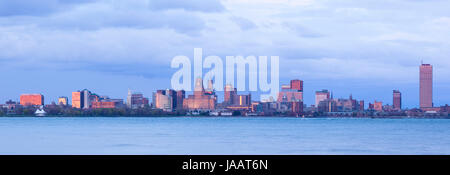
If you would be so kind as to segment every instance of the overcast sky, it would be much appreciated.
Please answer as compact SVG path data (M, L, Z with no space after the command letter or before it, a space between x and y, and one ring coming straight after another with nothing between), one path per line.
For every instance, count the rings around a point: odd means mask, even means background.
M403 94L403 102L406 107L418 107L419 67L421 60L434 65L434 105L450 104L450 34L450 1L444 0L224 0L91 0L0 0L0 61L1 79L0 104L9 99L18 100L21 93L43 93L48 104L59 96L70 96L72 91L87 88L94 92L114 98L126 98L127 88L142 92L149 97L154 90L169 88L171 75L177 70L169 68L173 56L182 55L192 57L194 47L203 48L204 55L280 56L280 69L281 83L287 83L291 79L301 79L305 81L305 103L314 104L314 91L324 89L332 90L335 97L347 97L352 93L354 98L368 102L376 99L392 105L392 90L399 89Z

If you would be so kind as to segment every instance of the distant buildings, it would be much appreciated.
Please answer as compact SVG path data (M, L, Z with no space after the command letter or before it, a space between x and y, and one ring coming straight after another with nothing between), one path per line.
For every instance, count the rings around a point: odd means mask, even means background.
M68 104L68 97L62 96L63 97L59 97L58 100L58 105L60 105L67 106Z
M37 106L44 105L44 96L41 94L22 94L20 97L20 104L24 106Z
M143 108L148 105L149 105L149 99L144 97L142 93L136 92L138 93L132 93L131 90L128 90L127 103L127 107L133 109Z
M231 105L234 104L237 99L234 98L237 98L237 89L232 86L231 84L227 84L224 89L224 101L223 103L227 105Z
M227 84L224 88L224 100L223 105L228 108L239 107L237 106L244 107L250 107L252 102L251 98L251 94L245 95L238 95L237 90L236 88L232 88L234 87L230 84Z
M383 103L381 102L375 101L373 105L373 110L381 112L382 110L383 112Z
M393 93L393 109L399 111L401 110L402 106L402 96L400 91L398 90L394 90Z
M72 92L72 106L73 108L84 109L89 109L91 105L90 100L91 92L86 89L83 89L85 90L74 92Z
M189 110L214 110L216 106L217 100L217 96L212 92L206 92L203 86L203 82L201 78L197 78L196 81L194 91L194 95L189 95L188 98L184 99L183 104L183 108Z
M171 111L175 108L174 99L177 99L177 96L175 95L173 90L157 90L157 92L153 94L153 104L154 108L159 109L161 109L165 111Z
M320 112L344 112L363 111L364 109L364 101L358 101L354 99L353 98L351 94L348 99L341 98L337 99L334 99L333 97L323 100L320 101L317 107L317 111Z
M82 92L80 91L76 91L78 92L72 92L72 107L75 108L81 109L82 107Z
M315 98L315 106L318 107L320 102L325 100L330 99L330 92L327 90L324 90L320 91L316 91Z
M360 100L362 101L359 101L359 111L364 111L365 109L365 104L364 100Z
M86 109L113 108L119 108L123 107L123 99L110 99L109 97L105 96L100 96L86 89L83 89L85 90L74 92L72 92L72 108L82 109Z
M421 109L432 108L433 106L433 69L432 65L428 64L422 64L420 67L420 107Z
M282 85L282 88L278 95L277 102L295 102L302 101L303 103L303 81L301 80L291 80L290 85Z
M107 97L103 97L96 101L91 102L91 108L96 109L104 109L109 108L111 109L116 108L120 108L124 107L124 104L123 99L111 99Z

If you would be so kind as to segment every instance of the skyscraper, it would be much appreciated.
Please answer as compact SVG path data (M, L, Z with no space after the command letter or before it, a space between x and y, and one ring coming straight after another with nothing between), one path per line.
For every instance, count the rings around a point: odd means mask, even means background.
M138 92L131 92L131 90L128 90L127 101L127 107L133 109L144 108L147 104L148 106L148 99L144 97L142 93Z
M229 105L233 104L237 95L237 89L232 86L231 84L227 84L224 89L224 103L228 105Z
M82 93L79 91L75 92L72 92L72 107L74 108L78 108L78 109L82 108Z
M291 80L290 84L290 88L294 90L303 91L303 81L301 80L295 79L297 80Z
M316 107L318 107L320 102L326 100L330 98L330 92L327 90L324 90L320 91L316 91L315 102Z
M402 101L401 92L398 90L394 90L393 93L393 108L396 110L401 110L402 106Z
M301 80L296 80L291 80L289 85L282 85L281 91L278 94L277 102L290 102L303 101L303 81Z
M85 109L89 109L91 106L91 94L92 94L89 90L85 89L83 90L82 91L82 108Z
M420 107L421 109L434 107L433 106L433 83L432 85L433 77L433 69L432 65L428 64L422 64L420 67Z

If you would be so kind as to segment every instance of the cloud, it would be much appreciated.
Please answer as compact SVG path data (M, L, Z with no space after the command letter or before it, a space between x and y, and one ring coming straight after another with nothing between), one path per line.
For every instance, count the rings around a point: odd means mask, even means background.
M201 31L205 26L204 21L196 14L182 9L174 10L154 11L147 7L148 2L144 1L125 1L129 3L122 1L118 2L114 1L99 1L73 7L50 15L42 16L13 16L0 18L0 25L5 26L37 26L43 29L47 28L51 30L98 30L104 28L163 28L172 29L180 33L191 35L199 35ZM60 1L51 1L55 5L41 5L49 9L41 9L51 13L53 7L60 8ZM62 1L66 4L73 4L73 1ZM77 1L78 4L86 1ZM28 6L22 6L24 9Z
M82 3L95 2L90 0L11 0L13 1L7 0L3 0L5 1L0 1L0 16L34 16L47 15L60 10L66 10L74 5Z
M309 38L313 38L322 37L323 35L308 28L298 23L294 22L287 22L283 24L283 25L297 34L297 36Z
M190 1L182 0L152 0L148 2L151 9L158 10L180 9L181 9L189 11L212 12L221 12L225 10L224 6L223 6L219 0L188 0Z
M255 25L257 24L255 24L251 21L247 19L246 18L233 16L232 18L231 16L231 20L237 24L242 30L247 30L252 29L258 26Z

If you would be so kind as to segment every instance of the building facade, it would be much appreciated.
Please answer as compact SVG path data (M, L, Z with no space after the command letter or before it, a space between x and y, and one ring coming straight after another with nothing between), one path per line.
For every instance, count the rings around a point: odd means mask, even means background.
M295 102L302 101L303 103L303 81L301 80L291 80L290 84L288 85L282 85L281 91L279 93L277 98L277 102Z
M428 64L422 64L420 67L420 108L423 109L428 108L432 108L433 106L433 69L432 65Z
M400 91L398 90L394 90L393 93L393 109L396 110L401 110L402 106L402 96Z
M136 92L137 93L132 93L131 90L128 90L127 101L127 107L133 109L143 108L148 105L149 105L149 99L144 97L142 93Z
M206 92L203 86L203 82L201 78L197 78L196 81L194 91L194 95L189 95L183 102L183 108L189 110L214 110L217 102L217 97L215 94L211 94L207 93Z
M37 106L44 105L44 96L41 94L22 94L20 97L20 104L23 106Z
M62 97L59 97L58 100L58 105L67 106L68 104L68 97L64 97L66 96Z
M383 112L383 103L381 102L375 101L373 105L373 110L381 112L382 110Z
M316 107L318 107L320 102L325 100L330 99L330 92L327 90L323 90L321 91L316 91L315 98L315 103Z

